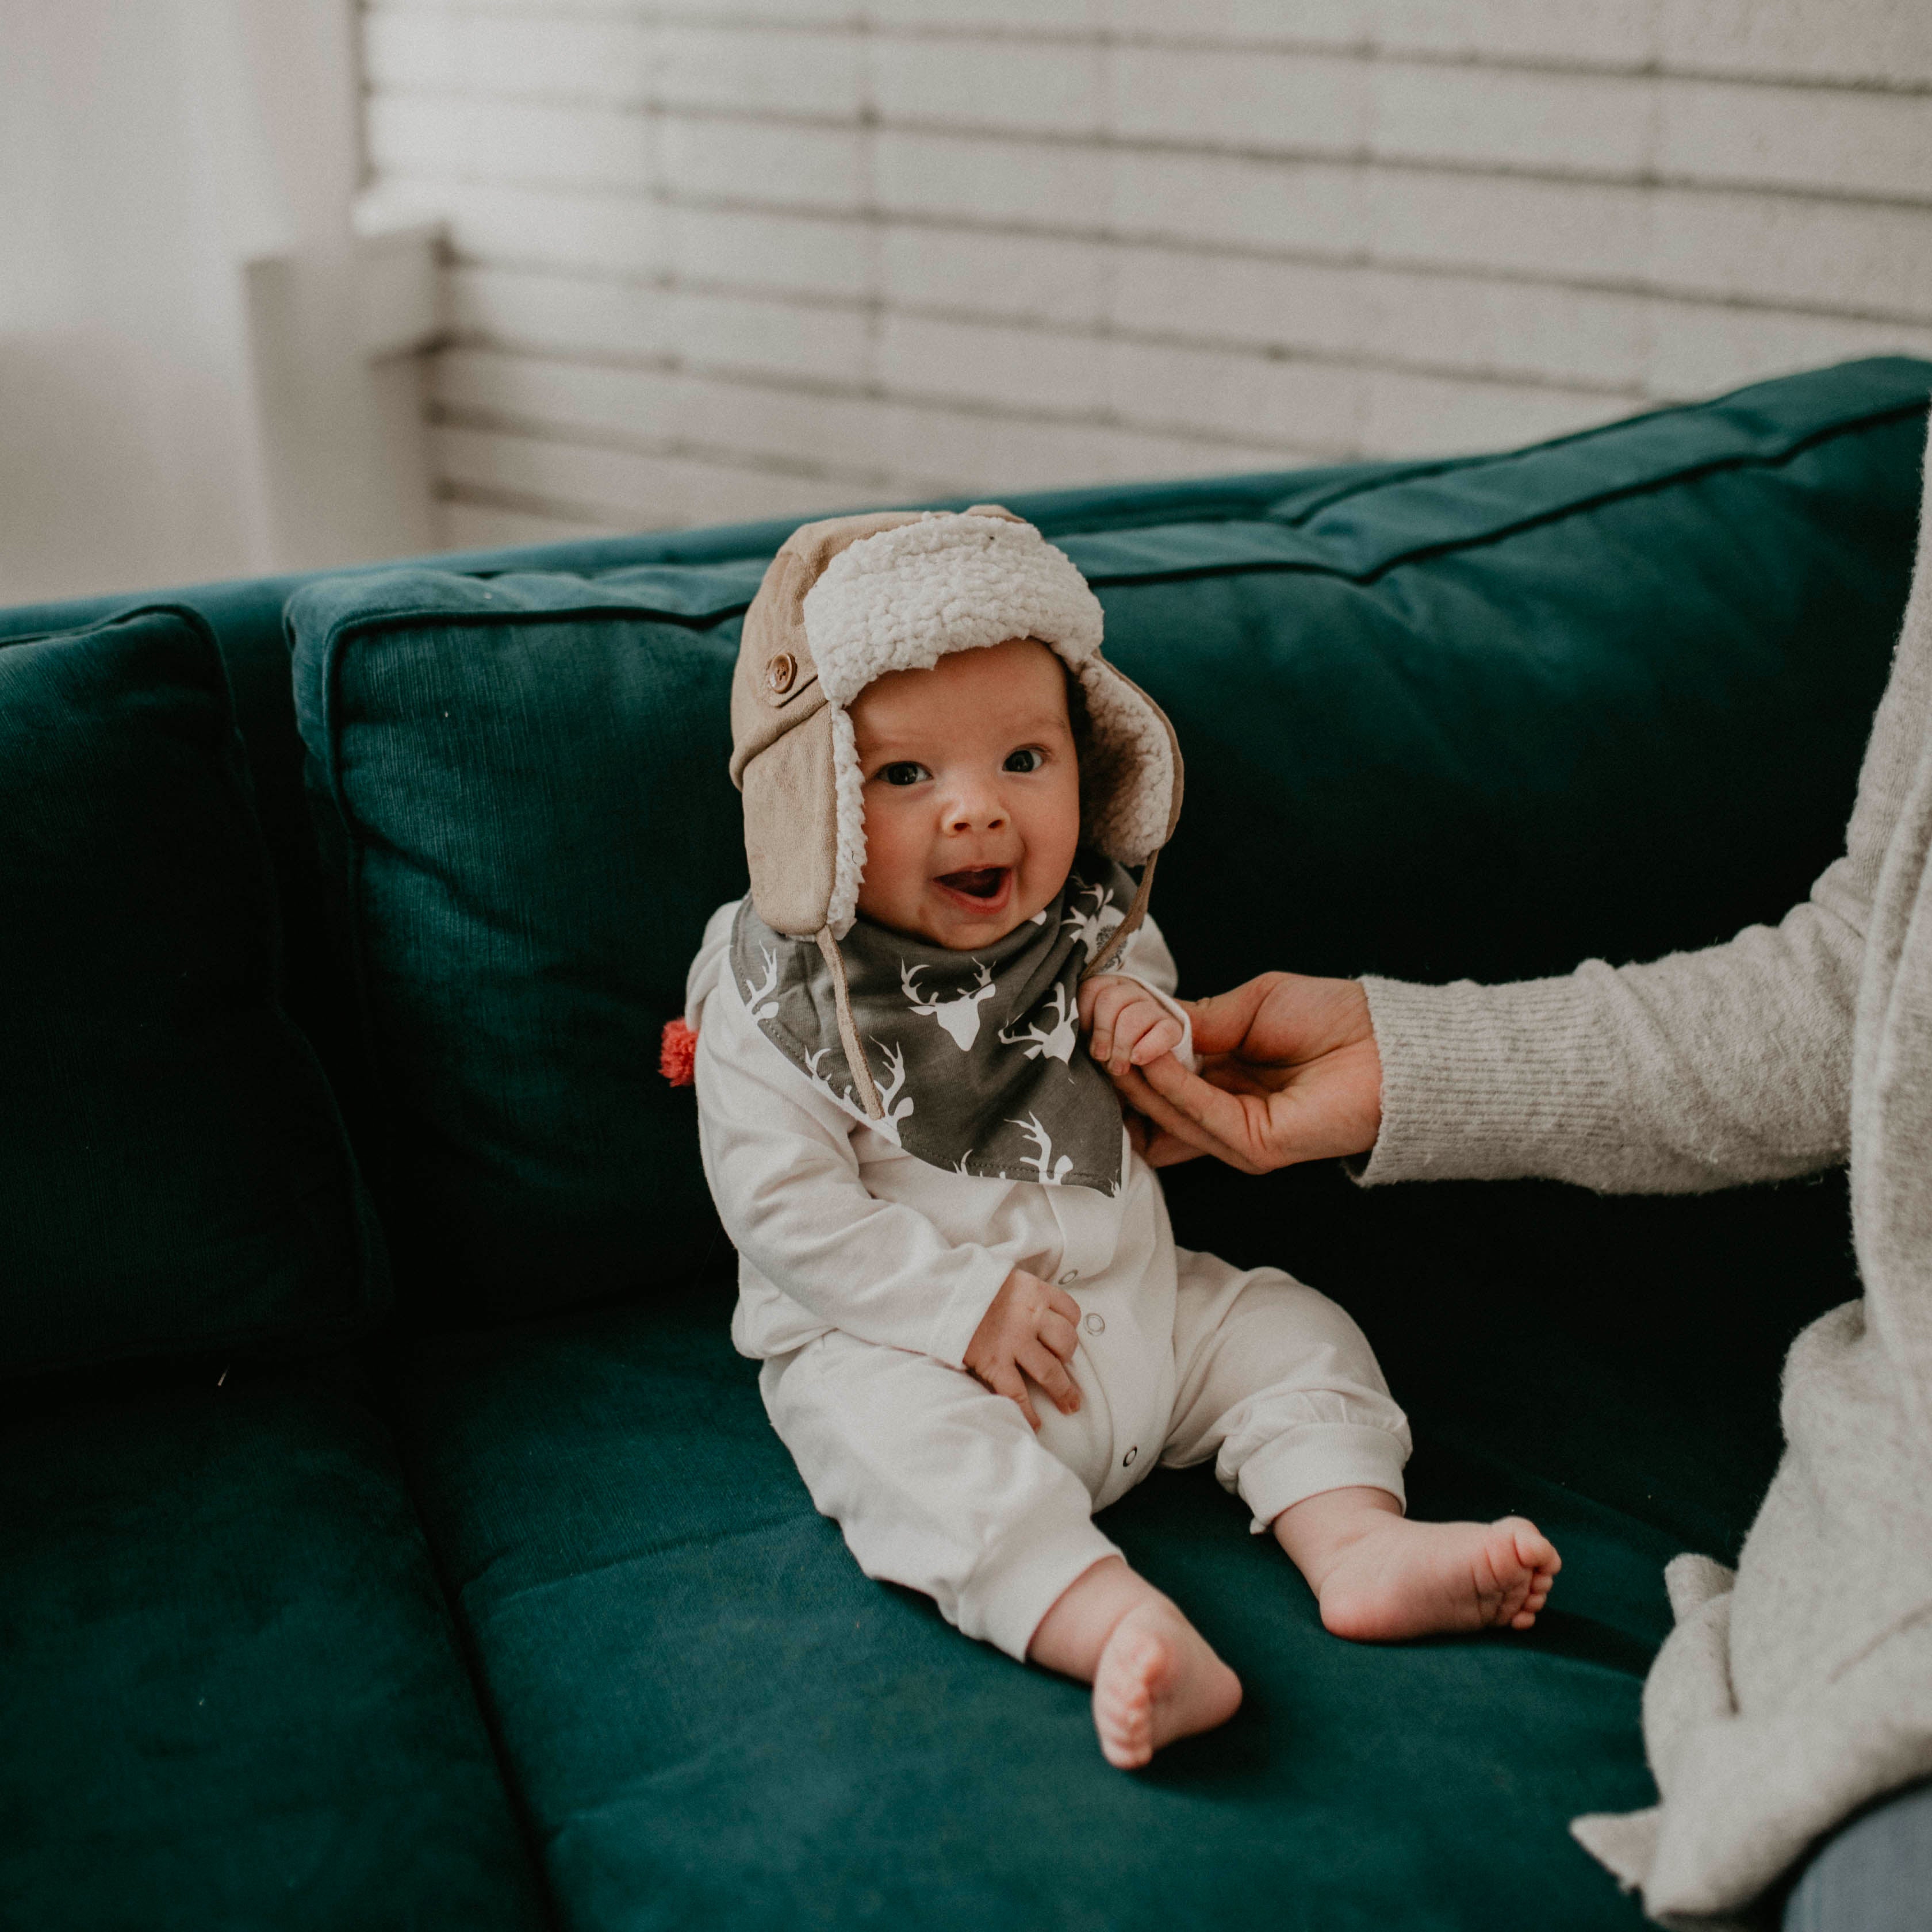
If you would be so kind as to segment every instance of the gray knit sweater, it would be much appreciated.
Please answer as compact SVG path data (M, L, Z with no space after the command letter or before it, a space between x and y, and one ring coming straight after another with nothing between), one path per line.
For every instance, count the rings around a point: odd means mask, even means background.
M1678 1625L1654 1664L1644 1692L1645 1741L1662 1801L1646 1812L1578 1820L1576 1834L1666 1923L1724 1924L1746 1909L1822 1834L1866 1799L1932 1771L1932 521L1927 521L1892 676L1878 711L1843 855L1778 926L1750 928L1725 945L1616 970L1592 961L1567 976L1496 987L1366 982L1384 1069L1383 1124L1364 1180L1546 1176L1609 1192L1693 1192L1810 1172L1850 1159L1856 1244L1865 1294L1815 1322L1792 1346L1784 1377L1786 1454L1733 1574L1703 1557L1678 1557L1666 1572Z

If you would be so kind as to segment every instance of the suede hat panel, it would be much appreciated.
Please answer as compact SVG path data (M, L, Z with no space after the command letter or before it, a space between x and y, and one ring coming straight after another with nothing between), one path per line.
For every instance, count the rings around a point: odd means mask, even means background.
M930 668L950 652L1029 637L1051 647L1082 686L1093 732L1082 771L1082 841L1120 864L1144 866L1170 836L1180 806L1183 767L1172 728L1160 708L1102 656L1102 608L1071 560L1009 511L988 505L962 512L883 512L803 525L775 556L746 619L733 689L733 776L744 794L746 848L754 906L770 926L793 936L843 935L854 919L866 860L862 782L848 706L872 681L895 670Z

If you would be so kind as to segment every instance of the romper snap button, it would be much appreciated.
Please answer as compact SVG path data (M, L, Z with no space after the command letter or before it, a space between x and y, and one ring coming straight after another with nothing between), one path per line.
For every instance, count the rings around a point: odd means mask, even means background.
M1097 1335L1104 1332L1106 1324L1103 1316L1096 1312L1089 1312L1084 1318L1084 1326L1090 1334Z
M1076 1269L1069 1269L1060 1276L1060 1285L1067 1286L1076 1282L1079 1278L1079 1271Z
M1136 1445L1130 1448L1124 1458L1123 1468L1130 1468L1136 1460L1138 1454L1138 1447Z
M780 652L770 660L766 668L765 680L768 689L775 695L782 696L790 688L796 675L796 662L789 653Z

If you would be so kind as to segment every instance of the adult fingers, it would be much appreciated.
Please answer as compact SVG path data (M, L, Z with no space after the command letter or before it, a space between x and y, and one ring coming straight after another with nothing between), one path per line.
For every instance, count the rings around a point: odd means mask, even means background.
M1175 1051L1181 1043L1184 1032L1179 1022L1164 1012L1135 1044L1129 1057L1132 1064L1143 1066Z
M1233 1052L1245 1041L1257 1014L1282 976L1268 973L1222 993L1184 1003L1190 1007L1196 1048L1203 1054Z
M1149 1165L1156 1169L1172 1166L1202 1157L1205 1150L1182 1141L1164 1130L1157 1130L1143 1153Z
M1253 1098L1228 1094L1198 1078L1170 1056L1138 1070L1138 1085L1132 1092L1132 1103L1177 1138L1247 1173L1258 1174L1279 1163L1268 1155L1264 1133L1257 1131L1256 1110L1264 1127L1266 1108Z
M1140 1110L1137 1094L1146 1090L1138 1068L1130 1067L1126 1074L1114 1082L1122 1104L1128 1138L1133 1150L1156 1168L1170 1166L1198 1156L1208 1150L1183 1141Z
M1220 1144L1207 1136L1196 1124L1177 1124L1176 1108L1150 1086L1142 1068L1131 1067L1113 1082L1124 1105L1141 1112L1154 1135L1185 1140L1198 1153L1221 1154Z
M1196 1070L1206 1082L1231 1094L1256 1095L1265 1099L1292 1083L1300 1070L1292 1066L1275 1067L1256 1064L1231 1055L1202 1060Z

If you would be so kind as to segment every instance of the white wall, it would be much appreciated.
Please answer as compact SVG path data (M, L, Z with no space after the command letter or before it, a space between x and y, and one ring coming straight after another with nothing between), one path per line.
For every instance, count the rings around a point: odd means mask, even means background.
M370 349L406 346L394 297L368 308L350 217L358 180L356 13L347 0L0 0L0 603L110 592L423 550L433 541L428 480L408 363L373 372Z
M454 340L434 366L434 460L446 542L469 544L601 528L682 524L917 496L1507 445L1834 358L1899 348L1932 354L1932 0L688 0L658 8L604 0L367 0L365 130L376 206L450 218Z

